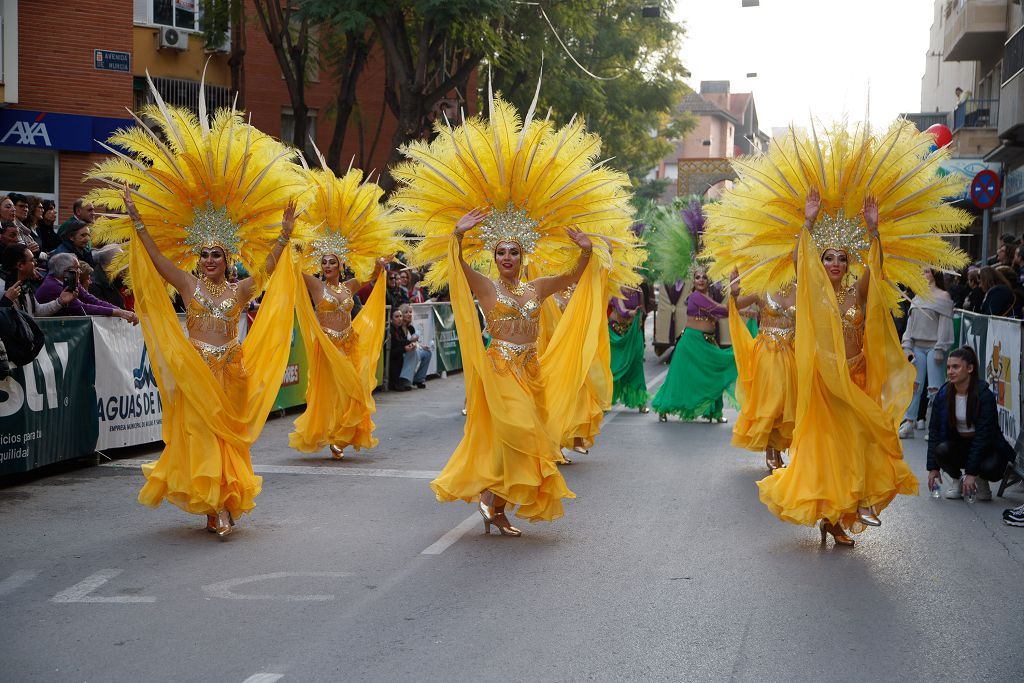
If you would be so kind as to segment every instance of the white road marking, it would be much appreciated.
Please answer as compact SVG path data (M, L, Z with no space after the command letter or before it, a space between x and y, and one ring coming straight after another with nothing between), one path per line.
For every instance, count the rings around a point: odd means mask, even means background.
M387 469L379 468L345 467L329 466L325 458L325 466L281 465L254 465L254 473L259 474L288 474L334 476L357 476L423 479L430 480L435 478L441 473L437 471ZM108 467L128 469L138 469L143 463L154 462L150 459L124 459L102 464L101 467Z
M312 577L343 578L353 575L348 572L278 572L247 577L242 577L219 582L202 587L203 591L213 597L236 600L269 600L307 602L316 601L331 601L335 599L334 594L290 595L252 594L241 594L233 592L234 588L250 583L294 577Z
M482 519L478 514L474 514L447 532L440 538L420 553L424 555L439 555L460 539L474 526L480 523ZM621 414L633 411L634 409L619 406L607 412L602 427L606 426ZM647 382L647 387L650 392L662 383L668 373L668 368Z
M439 539L422 551L421 554L426 555L439 555L456 542L472 528L482 523L482 517L477 513L474 514L446 533Z
M15 572L1 582L0 580L0 596L13 592L25 585L35 578L39 573L35 571L21 570Z
M272 673L257 673L247 678L243 683L275 683L284 677L284 674Z
M124 595L107 597L89 595L113 578L123 573L123 569L109 568L99 571L77 584L55 595L50 601L56 603L153 603L157 601L157 597L147 596L130 596Z

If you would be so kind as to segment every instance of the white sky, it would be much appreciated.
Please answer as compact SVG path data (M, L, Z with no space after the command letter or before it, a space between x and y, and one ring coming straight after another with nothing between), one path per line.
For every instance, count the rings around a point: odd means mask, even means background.
M743 8L740 0L678 0L673 17L684 22L687 30L681 56L692 76L688 83L697 92L701 80L731 80L731 92L753 91L761 129L770 135L772 127L807 124L810 114L827 123L847 115L851 122L864 119L869 85L872 124L885 126L901 113L919 111L921 84L933 14L933 0L760 0L760 7ZM746 78L746 72L757 72L757 78Z

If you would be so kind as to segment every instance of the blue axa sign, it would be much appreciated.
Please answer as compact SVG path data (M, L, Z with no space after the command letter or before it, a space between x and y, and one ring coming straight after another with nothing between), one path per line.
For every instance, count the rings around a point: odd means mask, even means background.
M106 141L115 130L132 126L136 123L131 119L86 116L15 109L0 109L0 145L17 147L69 151L106 153L96 140Z

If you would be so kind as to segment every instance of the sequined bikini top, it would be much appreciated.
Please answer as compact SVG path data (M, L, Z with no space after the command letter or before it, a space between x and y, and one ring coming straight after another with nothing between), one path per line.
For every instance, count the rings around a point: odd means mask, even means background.
M209 298L202 290L197 279L196 287L186 308L186 326L191 334L196 331L214 334L234 339L238 337L238 323L243 311L243 306L236 296L236 288L232 286L230 296L218 303Z
M865 314L863 309L857 302L857 295L853 288L845 289L841 296L836 296L839 309L843 333L845 340L860 343L863 335L865 320Z
M499 283L495 283L496 302L493 308L485 314L487 332L499 339L505 339L512 336L528 336L535 340L539 333L540 307L533 284L525 283L525 290L531 293L531 298L522 304L501 292Z
M765 295L765 306L761 312L761 322L760 327L769 327L781 329L789 329L795 327L796 304L785 307L780 303L774 300L770 295Z
M349 288L342 282L338 290L334 290L325 283L322 296L315 306L315 310L318 321L323 325L338 329L344 329L351 325L351 312L354 306L354 300Z

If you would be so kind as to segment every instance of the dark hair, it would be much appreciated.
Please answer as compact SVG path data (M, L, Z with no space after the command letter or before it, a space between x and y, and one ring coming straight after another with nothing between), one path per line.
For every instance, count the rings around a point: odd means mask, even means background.
M12 245L10 248L4 249L0 258L0 272L4 273L6 279L14 273L17 265L25 256L25 252L31 253L28 247L24 245ZM19 246L23 247L20 249L16 248Z
M29 211L28 212L25 223L28 227L35 227L36 222L35 219L35 211L41 204L43 200L31 194L27 199Z
M84 203L84 199L79 198L73 202L72 209L72 213L76 215L80 208L81 209Z
M27 203L27 199L25 195L15 192L11 192L6 196L16 205L20 202Z
M986 291L994 286L1001 285L1011 287L1010 282L1006 279L1004 275L995 268L991 266L985 266L981 268L979 273L982 287Z
M54 201L49 199L42 200L42 204L44 212L57 207Z
M978 387L980 380L979 362L975 350L968 346L962 346L948 353L948 359L957 358L972 367L967 393L966 423L969 428L974 426L979 404ZM956 430L956 417L955 413L957 392L954 386L950 382L947 392L946 400L947 404L947 419L950 427Z
M948 291L947 286L945 280L945 274L941 271L934 269L930 269L936 287L943 291Z

